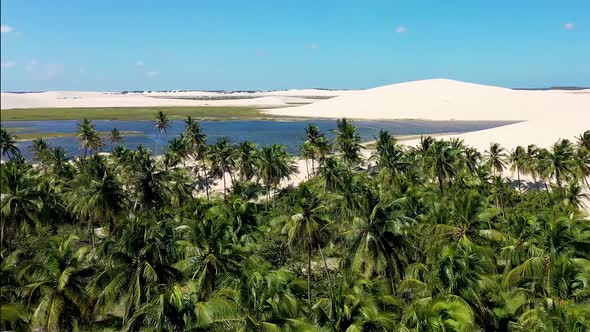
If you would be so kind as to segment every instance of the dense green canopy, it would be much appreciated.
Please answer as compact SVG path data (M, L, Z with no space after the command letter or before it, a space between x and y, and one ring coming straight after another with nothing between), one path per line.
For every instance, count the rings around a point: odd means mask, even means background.
M582 213L590 174L590 132L581 133L577 142L561 140L548 149L526 146L509 151L494 142L487 151L478 151L457 140L444 141L425 136L416 147L405 147L387 132L379 132L371 158L365 160L353 122L339 119L333 143L315 126L309 126L301 151L311 162L307 181L296 187L284 187L284 180L296 171L294 159L280 144L261 148L250 142L232 142L222 137L210 146L198 123L189 118L183 135L171 140L162 159L141 146L134 151L121 147L117 129L103 139L89 120L79 125L80 157L69 161L64 150L39 139L33 146L34 165L21 158L14 136L2 129L1 153L10 160L1 166L0 326L2 330L89 331L584 331L590 330L590 222ZM165 113L155 117L155 131L164 132L169 124ZM105 147L104 140L112 142L110 155L95 154ZM212 182L223 183L223 192L212 190ZM516 180L505 177L507 168L517 173Z

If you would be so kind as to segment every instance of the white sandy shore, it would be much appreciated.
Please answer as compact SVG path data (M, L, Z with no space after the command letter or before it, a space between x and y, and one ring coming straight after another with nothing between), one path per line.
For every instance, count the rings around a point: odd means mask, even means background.
M135 93L103 92L59 91L53 91L34 93L2 93L0 97L0 109L26 108L62 108L105 107L146 107L169 106L245 106L266 108L267 107L284 107L294 104L312 103L325 98L332 97L349 93L349 91L335 90L323 90L308 89L304 90L292 90L261 92L208 92L200 91L178 92L157 92ZM179 98L216 98L212 100L192 100Z

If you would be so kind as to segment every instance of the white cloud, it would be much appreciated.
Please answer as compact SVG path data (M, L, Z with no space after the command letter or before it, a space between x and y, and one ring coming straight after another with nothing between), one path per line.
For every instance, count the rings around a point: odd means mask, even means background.
M149 77L152 78L158 75L160 73L156 71L149 71L145 74Z
M16 66L16 62L11 60L8 60L4 61L0 61L0 67L5 68L11 68Z
M143 61L142 60L138 60L136 63L136 66L141 67L145 66L144 65Z
M0 32L3 33L8 33L13 31L13 27L6 25L1 25L0 28Z
M408 31L408 29L404 26L398 26L397 28L396 26L395 32L398 33L404 33Z
M568 22L569 23L566 23L562 26L567 30L573 30L575 27L574 23Z

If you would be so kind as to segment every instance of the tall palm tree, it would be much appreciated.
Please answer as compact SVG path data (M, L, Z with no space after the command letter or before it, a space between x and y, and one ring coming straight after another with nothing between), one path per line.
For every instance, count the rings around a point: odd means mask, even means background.
M32 143L29 149L34 155L33 159L38 162L42 161L44 158L46 154L49 149L49 146L46 140L42 138L36 138L34 139L33 139L31 143Z
M41 198L41 194L37 188L38 182L30 166L24 165L14 162L10 162L5 164L0 165L0 176L1 178L0 187L2 195L1 201L1 214L2 212L0 235L0 244L4 247L4 241L8 242L8 248L10 248L11 241L15 238L17 232L28 233L29 229L38 224L38 217L42 209L43 205Z
M20 153L19 149L16 145L15 136L13 135L4 128L0 128L0 150L3 156L5 156L11 159Z
M228 174L233 185L234 181L232 170L234 167L234 147L230 143L228 137L220 137L217 141L211 148L209 154L212 162L213 168L217 174L221 176L223 180L224 196L227 196L226 174Z
M322 200L305 185L298 189L295 211L298 212L291 216L282 231L288 234L288 242L291 249L307 252L307 265L308 287L308 304L311 308L311 264L312 254L317 248L320 252L322 257L325 272L328 279L331 297L333 297L333 287L332 282L326 261L321 248L328 233L326 227L329 222L326 218L327 207L323 204Z
M337 120L337 128L335 129L336 137L335 141L336 147L342 156L343 160L346 161L351 168L356 166L361 160L360 149L362 148L360 144L360 138L351 120L345 118Z
M429 146L425 156L425 164L426 168L432 177L437 179L439 184L439 188L442 194L444 191L443 184L448 180L454 178L457 172L458 151L451 147L448 142L442 141L435 141L428 145Z
M312 160L315 156L314 155L314 150L310 143L306 142L305 142L300 146L299 150L300 156L304 158L305 161L307 178L311 177L310 176L308 164L308 160ZM313 166L313 161L312 162L312 170L314 165Z
M109 134L109 139L111 146L111 151L115 144L120 144L124 141L124 137L121 135L120 131L116 128L112 128Z
M319 166L322 166L324 161L329 155L332 151L332 146L330 142L327 137L323 136L319 138L318 138L316 142L315 143L315 148L314 152L316 155L317 160L319 164Z
M324 189L327 191L334 192L338 191L341 187L341 180L349 175L347 172L348 171L342 163L335 157L328 157L324 162L320 170L320 174L323 179L325 184Z
M173 167L180 163L186 166L186 161L189 157L190 151L189 143L181 137L174 137L169 143L167 147L167 151L166 155L170 157L171 161L167 165Z
M171 124L167 115L168 114L161 111L159 111L155 114L154 121L154 125L155 127L158 131L158 137L156 142L155 145L154 153L158 153L158 143L161 139L161 135L167 131Z
M297 169L292 157L286 150L286 146L275 144L268 147L264 147L260 152L259 176L265 185L267 194L267 202L270 201L271 189L272 187L276 191L281 180L289 178Z
M505 169L506 165L505 161L506 157L505 150L497 143L491 143L489 150L486 150L485 155L486 161L486 165L491 168L495 176L497 172L501 173Z
M569 140L563 139L553 145L548 156L550 164L550 169L560 190L562 189L562 181L571 179L575 172L575 151L573 145Z
M312 170L312 174L316 173L315 172L315 166L316 152L318 149L318 144L321 139L325 136L320 132L319 127L313 124L309 124L306 129L306 139L305 143L307 143L311 153Z
M201 166L205 181L205 185L206 195L209 199L209 182L207 166L207 158L208 154L207 137L204 133L199 123L191 118L189 115L185 121L185 128L183 132L183 137L188 141L189 141L191 153L197 161L200 160L201 162Z
M252 142L247 141L243 141L236 146L235 151L236 164L240 174L241 181L250 181L256 173L256 167L258 164L258 148L256 144Z
M521 191L521 185L520 174L522 170L526 168L526 157L527 157L525 149L521 146L518 146L509 153L508 159L511 165L511 171L516 170L517 174L517 178L519 191Z
M78 124L78 131L77 129L76 137L80 144L81 153L82 159L85 159L89 151L101 149L99 148L102 147L102 139L98 133L95 126L92 122L85 118Z
M381 130L376 138L376 147L371 159L377 160L378 166L382 169L389 169L394 176L404 172L408 165L408 163L403 160L404 156L402 149L398 144L396 139L386 131Z

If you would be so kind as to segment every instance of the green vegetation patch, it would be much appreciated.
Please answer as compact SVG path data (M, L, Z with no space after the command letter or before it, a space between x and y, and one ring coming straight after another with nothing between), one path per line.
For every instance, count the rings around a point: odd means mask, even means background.
M266 118L266 116L254 108L248 107L222 107L199 106L195 107L121 107L99 108L43 108L15 109L1 110L0 113L2 121L33 121L56 120L78 120L84 118L91 120L153 120L156 112L161 111L165 112L170 119L183 119L190 116L198 120L228 120L257 119Z
M12 132L10 129L12 128L7 128L9 132L11 132L16 136L16 140L31 140L35 138L50 138L69 137L73 137L77 134L73 132L48 132L28 133L24 133ZM145 134L138 131L121 131L120 134L125 137L134 136L141 136ZM99 136L108 136L111 132L99 132Z

